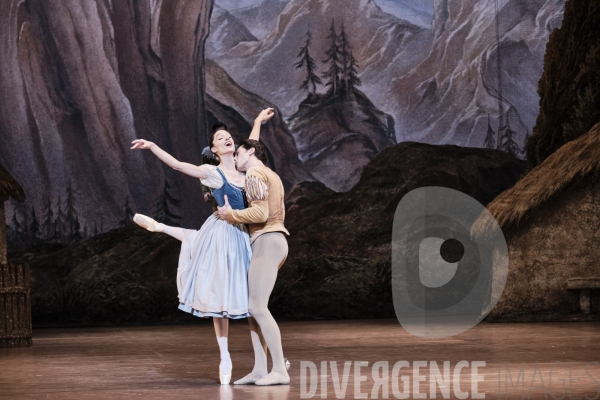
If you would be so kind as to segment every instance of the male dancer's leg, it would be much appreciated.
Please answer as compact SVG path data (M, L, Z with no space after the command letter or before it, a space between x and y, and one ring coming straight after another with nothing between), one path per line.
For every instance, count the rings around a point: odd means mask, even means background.
M271 350L271 354L273 361L273 371L286 371L282 375L289 380L284 362L279 329L267 307L269 297L274 286L278 270L283 264L287 256L288 249L285 237L279 231L260 235L252 245L253 256L250 263L248 276L249 296L249 311L252 316L248 318L251 333L251 337L255 355L255 364L252 372L233 384L249 384L257 382L268 375L267 364L267 348L269 343L264 334L266 326L270 340L274 340L279 350L279 356ZM280 364L275 361L281 359Z
M248 319L253 347L255 356L255 361L254 368L251 374L254 378L252 383L268 374L267 365L267 345L258 323L254 317L249 317Z
M252 372L240 379L234 382L234 385L238 385L253 384L268 374L267 365L267 345L257 321L252 317L248 317L248 320L253 348L255 356L255 363Z
M290 383L283 355L280 332L278 327L268 308L268 301L276 280L278 270L286 259L288 251L287 241L281 232L269 232L258 237L252 245L253 256L250 263L248 275L249 297L249 312L257 321L271 355L273 366L271 373L255 383L259 385L284 384Z

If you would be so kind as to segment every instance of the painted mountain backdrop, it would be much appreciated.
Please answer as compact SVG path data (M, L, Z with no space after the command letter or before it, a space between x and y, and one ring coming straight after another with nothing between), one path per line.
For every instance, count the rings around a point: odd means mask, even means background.
M41 225L45 238L56 235L66 239L102 232L130 221L132 212L180 216L174 223L197 228L211 210L202 204L199 182L168 169L149 153L129 151L133 138L151 139L182 160L200 164L200 151L207 145L210 124L217 119L226 121L238 140L246 135L255 113L269 105L277 106L278 114L263 131L263 139L288 190L298 182L317 179L335 191L348 191L355 185L365 165L385 148L409 140L429 143L498 148L523 158L523 145L538 116L539 100L536 90L549 33L562 22L564 0L292 0L182 0L175 6L161 0L118 1L87 0L75 1L9 0L0 2L0 136L0 161L24 187L29 200L16 217L9 206L7 216L12 226ZM312 61L312 84L299 88L309 74L306 64L298 68L302 46Z
M217 0L224 12L230 13L227 19L213 20L212 31L223 33L222 21L227 21L228 34L209 36L207 56L223 67L237 83L279 107L287 118L295 113L306 95L298 88L303 79L302 71L293 68L298 51L303 44L308 30L312 32L313 42L311 53L321 73L328 68L322 63L328 46L327 37L331 23L335 20L338 31L343 23L359 66L360 89L380 111L393 116L397 141L413 140L439 144L449 143L468 146L499 148L522 157L525 139L532 130L539 108L539 99L536 89L541 75L545 48L550 32L561 23L565 0L486 0L479 2L467 0L400 1L374 0L291 0L277 4L276 9L283 8L280 14L275 18L269 1L250 1L243 7L235 7L231 1ZM255 19L251 15L263 15L266 21L263 26L273 26L266 35L254 29ZM241 32L245 30L255 32L254 39L248 40ZM246 27L235 31L233 21Z

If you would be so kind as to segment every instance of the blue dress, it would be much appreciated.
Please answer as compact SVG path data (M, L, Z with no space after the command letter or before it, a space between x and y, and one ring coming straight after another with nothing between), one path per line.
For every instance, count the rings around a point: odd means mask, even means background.
M248 317L248 285L247 281L248 267L252 254L246 225L235 225L219 219L216 211L206 221L199 230L184 229L184 234L177 272L177 283L179 302L179 309L199 317L223 317L235 319ZM209 170L209 177L202 180L203 184L209 187L219 206L224 206L224 195L228 195L228 201L233 209L244 209L243 189L229 183L220 169L210 165L205 165Z

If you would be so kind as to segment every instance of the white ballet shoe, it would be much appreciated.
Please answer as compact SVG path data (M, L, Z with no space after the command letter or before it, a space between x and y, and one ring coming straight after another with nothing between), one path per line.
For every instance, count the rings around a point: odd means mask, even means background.
M274 385L286 385L290 383L290 378L288 374L283 375L275 371L271 371L268 375L261 379L255 382L255 385L261 386Z
M219 367L219 372L220 384L223 385L229 385L232 374L232 372L231 374L232 368L230 368L227 372L223 372Z
M152 232L162 232L162 230L160 226L161 224L151 218L141 214L135 214L133 218L133 221L140 226Z
M286 358L284 358L285 362L286 371L287 369L288 371L291 365L288 359Z
M234 382L234 385L244 385L253 384L257 381L264 377L265 376L257 376L255 375L251 372L244 377Z

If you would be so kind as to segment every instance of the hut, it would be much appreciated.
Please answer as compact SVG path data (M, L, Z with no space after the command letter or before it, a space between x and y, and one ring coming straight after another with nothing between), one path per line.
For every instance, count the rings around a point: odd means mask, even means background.
M502 229L506 239L509 255L509 269L505 287L499 301L487 317L487 321L545 321L600 320L600 289L600 270L600 123L584 135L564 145L521 179L510 189L497 196L487 207ZM481 218L472 226L473 239L481 238L488 228L489 220Z
M25 195L23 189L16 181L6 170L1 164L0 166L0 245L0 265L7 264L7 240L5 219L5 212L4 203L12 198L20 202L25 201Z
M11 198L21 202L25 200L25 195L23 189L7 171L0 164L0 347L20 347L32 345L31 311L29 271L28 266L22 264L18 265L8 264L7 259L7 241L4 203Z

